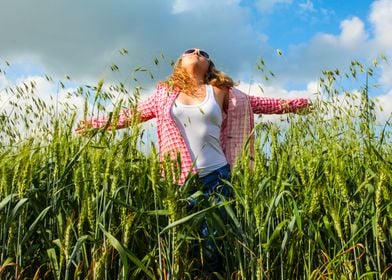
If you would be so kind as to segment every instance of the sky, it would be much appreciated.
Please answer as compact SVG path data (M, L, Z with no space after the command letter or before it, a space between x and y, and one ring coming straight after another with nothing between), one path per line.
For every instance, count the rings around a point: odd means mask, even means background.
M146 89L153 88L153 84L166 78L170 73L170 61L175 59L186 49L194 47L201 48L209 53L217 68L227 73L235 80L240 82L240 88L251 94L261 94L256 84L263 83L264 95L283 98L300 97L311 97L317 89L317 82L324 69L348 69L351 61L355 59L367 65L382 54L389 58L389 63L381 62L377 68L377 74L372 81L380 86L370 90L370 95L378 99L383 108L379 115L380 120L386 120L392 114L392 0L224 0L87 0L83 1L69 0L43 0L37 1L23 0L3 1L0 11L0 66L7 74L0 73L0 107L4 105L4 88L33 79L37 81L39 94L48 97L59 92L58 86L46 84L45 74L57 81L70 77L65 90L80 85L93 84L102 79L106 81L127 81L137 67L150 68L155 80L144 80ZM266 82L256 66L260 59L264 60L267 69L273 72L276 76ZM115 76L110 69L114 62L121 71ZM157 68L154 63L155 58L161 59ZM122 56L121 49L126 49L128 54ZM82 100L73 100L81 106Z

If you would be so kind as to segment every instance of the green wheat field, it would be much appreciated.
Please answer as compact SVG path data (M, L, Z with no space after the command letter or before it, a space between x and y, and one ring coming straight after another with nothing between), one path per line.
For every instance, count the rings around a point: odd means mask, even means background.
M205 219L214 226L215 238L224 242L222 252L227 273L215 276L219 279L392 279L392 141L391 119L380 123L376 118L377 103L371 98L378 62L365 66L354 60L347 70L324 70L320 76L318 91L312 98L313 108L306 114L281 115L283 125L258 118L254 133L256 137L256 151L253 167L247 152L234 168L230 183L236 196L218 205L194 193L199 205L193 212L187 212L186 205L192 180L180 188L160 176L162 168L169 170L170 161L159 163L155 147L143 152L144 127L136 122L120 133L102 128L82 137L74 132L76 125L83 116L103 114L105 105L115 92L126 96L115 104L112 116L114 123L121 108L133 106L140 97L141 87L119 83L110 85L102 79L97 85L78 88L68 94L85 99L84 113L78 115L73 106L62 105L62 110L40 98L34 83L8 86L6 93L12 97L0 109L0 279L203 279L203 272L199 271L191 252L192 244L202 243L197 231ZM225 224L218 214L221 206L228 212L229 223ZM354 91L344 89L346 84L361 83ZM174 170L168 177L178 177L178 170ZM139 67L136 72L152 73ZM48 80L63 87L63 82ZM111 71L117 72L116 65L111 65Z

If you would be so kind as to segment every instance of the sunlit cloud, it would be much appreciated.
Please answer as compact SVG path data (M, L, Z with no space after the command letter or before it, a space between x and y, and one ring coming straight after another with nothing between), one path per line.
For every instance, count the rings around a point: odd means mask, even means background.
M289 5L290 4L294 1L292 0L259 0L257 1L256 2L256 7L262 12L270 12L276 5L281 4Z
M369 18L373 26L375 35L375 41L379 47L383 50L391 50L392 46L392 1L388 0L381 0L377 1L374 1L371 8L371 12Z
M313 2L310 0L306 0L306 2L300 3L298 4L301 10L305 11L306 12L314 12L316 11L314 7Z

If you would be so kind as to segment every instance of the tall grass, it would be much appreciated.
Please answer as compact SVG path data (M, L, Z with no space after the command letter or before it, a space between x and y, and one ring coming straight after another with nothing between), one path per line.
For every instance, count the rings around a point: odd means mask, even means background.
M72 107L60 113L40 99L34 90L34 84L7 89L19 102L10 99L11 104L1 113L0 182L0 266L0 279L191 279L204 276L192 254L192 246L201 242L198 232L200 225L205 219L217 229L216 239L224 240L223 254L227 273L218 277L230 279L387 279L391 277L392 247L392 207L391 203L392 179L392 153L390 120L381 125L376 122L374 102L369 96L372 76L376 65L367 68L355 60L347 73L340 74L339 70L323 72L311 113L304 115L288 115L286 126L261 122L255 129L257 141L255 158L250 159L247 152L233 169L231 184L235 194L234 198L219 205L194 195L200 203L194 212L185 211L188 191L192 186L192 180L180 188L161 177L162 164L174 176L178 176L178 170L172 169L170 162L159 163L154 148L147 155L140 150L143 132L137 122L121 134L103 129L83 138L74 133L76 117ZM95 87L76 90L75 95L94 98L94 106L85 110L97 114L106 98L113 98L102 81ZM121 106L133 106L141 88L125 88L123 83L110 88L129 97L118 104L112 115L114 121ZM347 91L342 86L349 80L363 79L364 84L357 92ZM35 124L33 137L23 135L30 129L32 116L41 119ZM225 223L219 215L219 207L225 207L230 222Z

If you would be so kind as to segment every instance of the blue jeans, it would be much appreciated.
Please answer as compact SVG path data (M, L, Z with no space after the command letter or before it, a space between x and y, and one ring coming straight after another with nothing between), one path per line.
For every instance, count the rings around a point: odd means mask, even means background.
M222 196L226 198L232 197L232 191L230 187L221 180L229 181L231 176L230 167L228 164L216 170L215 170L207 175L199 178L202 185L202 191L205 197L210 197L214 199L213 203L222 203ZM217 235L217 231L209 228L206 218L201 225L199 232L203 240L202 244L203 258L208 270L212 272L215 271L219 272L223 270L223 259L219 252L218 247L221 247L222 242L218 242L213 238ZM226 224L228 220L226 211L223 207L219 208L220 215L224 223ZM192 206L196 205L196 201L193 201Z
M212 193L218 193L226 197L231 197L232 194L231 189L221 180L230 180L230 167L227 163L227 165L215 170L207 175L199 178L203 186L203 190L202 190L205 196L209 196Z

